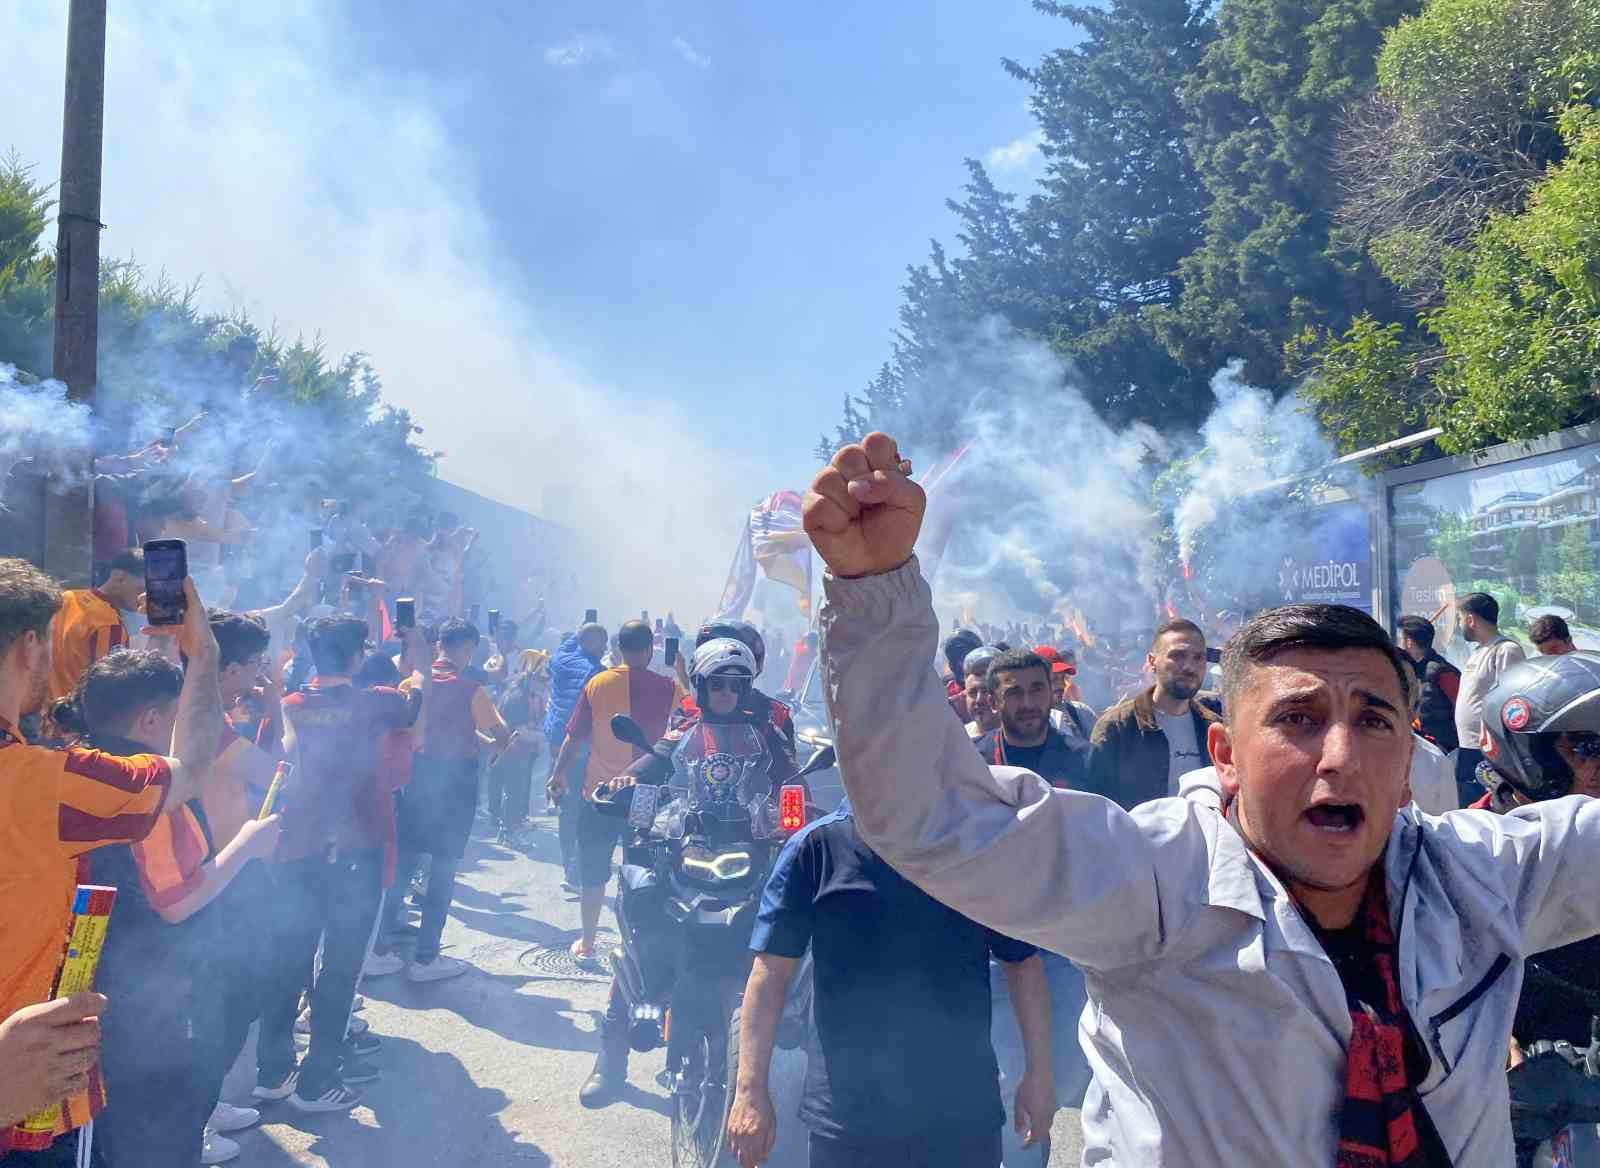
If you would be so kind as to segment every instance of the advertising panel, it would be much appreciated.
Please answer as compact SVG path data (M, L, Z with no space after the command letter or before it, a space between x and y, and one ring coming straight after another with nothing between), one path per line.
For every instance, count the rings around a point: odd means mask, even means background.
M1579 648L1600 649L1600 576L1595 555L1600 548L1600 446L1591 445L1466 470L1390 488L1395 615L1418 614L1435 620L1437 648L1459 666L1465 662L1469 649L1456 628L1454 601L1474 590L1492 594L1501 606L1501 628L1524 642L1527 622L1551 612L1568 620Z

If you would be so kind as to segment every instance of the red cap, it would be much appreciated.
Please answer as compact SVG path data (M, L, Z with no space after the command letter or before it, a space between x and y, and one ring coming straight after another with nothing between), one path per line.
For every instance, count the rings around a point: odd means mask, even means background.
M1033 651L1050 665L1051 673L1065 673L1069 675L1075 675L1077 670L1075 666L1065 661L1059 651L1051 645L1040 645L1035 647Z

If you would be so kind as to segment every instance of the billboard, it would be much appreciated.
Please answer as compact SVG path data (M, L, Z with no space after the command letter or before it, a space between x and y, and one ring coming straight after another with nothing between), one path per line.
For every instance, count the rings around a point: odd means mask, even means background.
M1373 567L1371 514L1363 504L1353 502L1325 505L1306 513L1304 534L1295 537L1283 553L1278 570L1278 603L1327 603L1347 605L1372 614L1375 576Z
M1567 618L1580 648L1600 649L1600 576L1595 555L1600 548L1600 446L1590 445L1469 469L1390 488L1395 616L1414 613L1434 619L1437 630L1436 648L1460 666L1470 650L1456 630L1454 599L1474 590L1491 593L1501 605L1501 626L1508 635L1520 636L1531 619L1548 612Z

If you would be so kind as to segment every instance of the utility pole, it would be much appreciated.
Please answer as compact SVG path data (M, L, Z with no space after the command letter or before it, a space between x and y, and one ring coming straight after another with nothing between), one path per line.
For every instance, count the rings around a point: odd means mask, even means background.
M97 372L98 278L107 0L70 0L65 86L62 158L59 189L53 376L67 385L69 399L94 407ZM61 490L62 483L45 485L43 568L70 585L89 584L93 553L93 449L83 453L76 483Z

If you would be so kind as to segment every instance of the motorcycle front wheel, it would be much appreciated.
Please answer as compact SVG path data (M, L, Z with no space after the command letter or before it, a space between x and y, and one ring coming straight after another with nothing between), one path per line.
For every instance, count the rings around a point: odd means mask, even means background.
M737 1059L737 1039L738 1013L736 1009L732 1016L733 1029L722 1033L704 1032L695 1039L688 1053L673 1096L672 1129L672 1168L737 1168L737 1162L727 1146L726 1127L732 1100L730 1086L734 1078L728 1058Z

